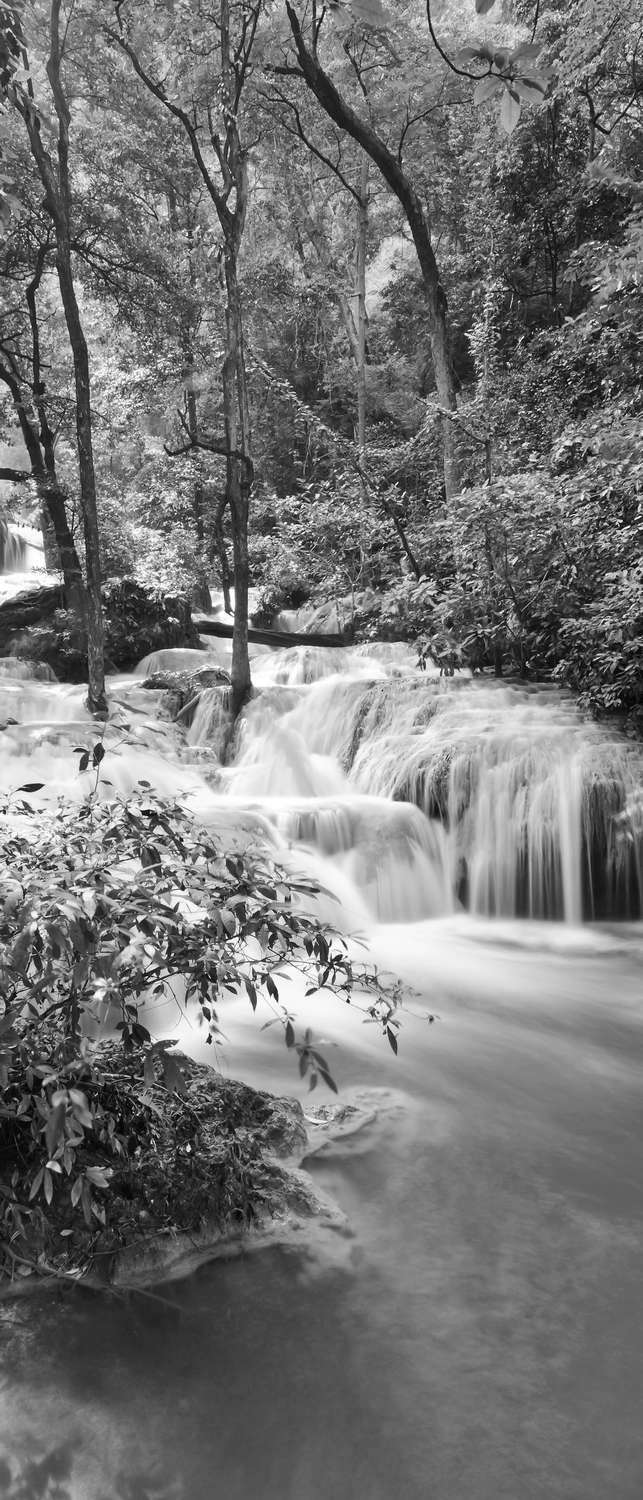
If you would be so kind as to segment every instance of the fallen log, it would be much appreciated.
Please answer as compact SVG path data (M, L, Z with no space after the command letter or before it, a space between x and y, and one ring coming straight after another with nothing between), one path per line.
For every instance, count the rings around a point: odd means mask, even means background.
M297 645L339 648L349 644L342 634L330 634L295 632L281 632L248 627L248 639L250 643L261 644L285 648ZM193 615L194 623L199 634L215 636L220 638L231 639L233 635L233 625L223 621Z

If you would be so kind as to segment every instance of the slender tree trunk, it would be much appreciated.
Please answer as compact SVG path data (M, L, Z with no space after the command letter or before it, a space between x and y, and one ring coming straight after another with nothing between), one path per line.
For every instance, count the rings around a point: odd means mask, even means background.
M224 607L225 613L232 614L231 593L232 580L223 526L223 521L227 504L227 496L225 495L218 501L214 523L214 538L210 553L210 559L212 564L215 552L219 560Z
M80 562L68 523L66 497L59 484L56 472L53 436L47 420L42 392L39 393L37 405L39 430L29 396L12 373L0 366L0 377L10 390L18 422L29 459L32 475L36 486L43 518L43 535L50 538L53 530L56 553L52 567L62 569L67 607L75 611L82 623L85 619L84 584Z
M73 356L76 398L76 424L80 485L86 562L86 615L88 678L88 706L93 715L104 716L107 712L104 661L104 631L101 590L100 546L93 453L89 363L87 347L74 288L69 241L64 226L60 233L57 226L58 257L57 266L62 301Z
M251 682L248 648L248 589L249 585L248 538L249 494L252 479L252 469L249 453L249 417L243 354L241 303L237 277L235 244L229 244L224 252L226 292L226 353L222 374L224 421L227 448L226 469L226 496L230 511L232 528L235 601L231 676L232 684L233 714L237 715L249 695Z
M361 118L343 98L319 62L314 49L306 45L298 15L290 0L286 0L286 8L301 70L307 85L329 117L355 140L375 164L402 206L413 238L425 288L433 365L439 403L446 411L453 412L457 409L456 383L449 341L446 298L431 241L430 231L421 201L396 156L368 123ZM457 424L445 417L441 418L445 489L448 500L461 489L461 468L459 459Z
M88 352L74 286L71 250L71 194L69 164L69 137L70 111L61 76L62 43L60 31L62 0L49 0L49 55L46 70L53 97L57 126L57 167L46 147L30 80L19 107L28 135L31 152L45 191L45 207L53 223L56 245L56 263L62 303L74 365L78 459L86 559L85 617L88 666L88 705L92 713L103 716L107 713L104 673L103 620L100 588L101 580L95 476L94 472Z
M361 166L360 195L358 212L357 241L356 289L357 295L357 405L358 427L357 435L358 457L361 466L365 464L366 448L366 269L368 218L368 186L369 158L363 153Z

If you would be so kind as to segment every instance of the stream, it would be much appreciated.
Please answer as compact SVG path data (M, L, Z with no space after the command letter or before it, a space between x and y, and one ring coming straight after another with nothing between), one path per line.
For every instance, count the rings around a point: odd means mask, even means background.
M260 692L243 717L232 766L217 765L217 691L206 689L187 737L156 716L160 698L141 687L148 671L227 659L228 643L209 639L207 652L159 652L130 676L111 679L112 719L107 735L110 796L144 778L163 793L177 793L209 827L242 825L272 840L277 853L330 889L335 922L347 935L364 934L370 958L409 984L397 1058L360 1012L328 997L288 996L327 1051L342 1099L366 1105L373 1122L357 1135L325 1144L321 1125L308 1169L347 1214L348 1232L219 1260L148 1295L41 1294L1 1307L0 1495L10 1500L624 1500L639 1500L643 1487L641 1236L642 836L640 747L584 719L562 691L420 673L405 646L256 651L252 675ZM44 796L88 794L69 747L91 732L79 688L24 680L6 659L0 665L0 769L4 788L44 779ZM233 999L220 1014L227 1039L220 1066L251 1083L309 1101L277 1029ZM197 1058L210 1057L195 1021L167 1014L157 1024Z

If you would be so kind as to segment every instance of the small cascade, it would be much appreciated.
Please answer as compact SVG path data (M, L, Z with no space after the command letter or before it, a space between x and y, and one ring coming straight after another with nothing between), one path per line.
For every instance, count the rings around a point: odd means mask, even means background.
M478 915L579 920L638 916L643 906L643 823L636 799L643 759L640 747L583 720L571 700L559 691L390 672L373 680L344 676L324 679L301 690L298 704L281 718L271 754L266 753L265 722L260 743L246 732L233 785L236 794L328 795L328 785L315 780L318 766L327 778L338 765L356 792L417 806L430 822L440 821L446 841L450 896Z
M41 532L35 528L20 524L0 520L0 603L12 598L17 594L32 587L34 583L34 573L45 572L44 544Z
M24 574L44 567L44 550L42 533L34 527L10 522L0 524L0 574Z
M255 805L287 841L313 848L347 874L362 897L371 918L381 922L418 921L452 912L455 905L451 890L447 839L440 823L425 818L414 806L346 792L333 796L262 796ZM238 791L239 781L232 781L233 790Z
M238 759L231 785L237 796L281 796L317 798L343 792L346 787L346 778L332 755L310 754L300 733L279 720L270 727L260 739L251 740L244 754Z
M184 648L176 647L160 649L149 654L140 660L134 670L137 677L148 677L159 672L175 672L190 673L201 669L211 663L207 651L196 648ZM217 643L222 646L225 655L225 642Z
M333 647L300 645L284 648L265 656L254 665L253 680L256 686L311 684L323 679L345 674L353 680L358 677L369 681L378 676L385 678L388 674L384 665L364 659L358 652L342 647Z

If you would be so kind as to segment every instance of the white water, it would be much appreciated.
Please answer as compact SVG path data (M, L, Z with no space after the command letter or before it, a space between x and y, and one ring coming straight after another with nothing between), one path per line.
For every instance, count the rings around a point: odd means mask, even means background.
M160 700L135 678L114 680L115 707L106 733L105 796L131 789L139 777L180 798L223 837L272 838L278 855L314 874L336 894L329 908L344 931L366 930L373 960L401 975L418 992L407 1001L397 1058L357 1010L287 989L288 998L328 1054L344 1100L365 1099L377 1117L365 1135L326 1149L322 1127L310 1127L320 1148L310 1169L349 1215L350 1237L206 1267L188 1282L160 1289L161 1301L76 1298L4 1311L0 1474L22 1475L21 1496L46 1494L41 1476L57 1471L63 1500L468 1500L638 1500L643 1486L640 1148L642 923L578 924L581 903L635 891L636 863L619 855L624 806L634 806L640 762L636 748L583 721L561 694L419 676L403 649L309 657L297 649L258 660L265 689L245 714L234 766L219 767L207 747L217 693L206 693L188 740L154 717ZM0 734L0 771L6 786L43 778L43 793L88 794L69 746L94 743L95 731L82 707L83 690L1 677L0 720L21 719ZM242 1001L232 1001L221 1017L228 1040L220 1065L252 1082L309 1100L275 1027L262 1032ZM167 1007L156 1023L196 1056L212 1060L196 1022ZM544 907L567 921L540 921Z

